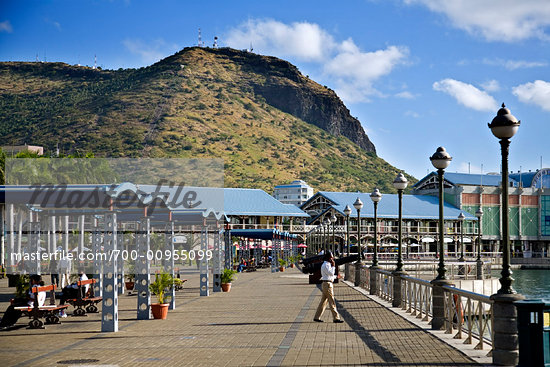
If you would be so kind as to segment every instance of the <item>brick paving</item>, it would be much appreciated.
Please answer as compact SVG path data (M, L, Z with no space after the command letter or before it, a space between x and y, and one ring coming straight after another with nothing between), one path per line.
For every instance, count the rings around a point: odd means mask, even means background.
M50 325L44 330L29 330L25 328L27 319L21 318L16 329L0 332L0 360L2 366L107 366L342 366L359 365L382 366L473 366L478 364L465 355L371 299L342 283L335 286L337 304L345 323L333 324L328 308L323 315L324 323L317 323L312 320L322 292L315 286L307 284L307 277L294 269L272 274L268 269L240 274L229 293L213 293L208 297L198 297L198 272L189 269L183 276L189 280L182 291L177 292L177 308L169 312L167 320L136 320L136 296L121 295L119 299L119 333L100 333L100 314L62 319L62 325ZM14 288L7 288L7 282L4 278L0 283L0 300L5 301ZM0 310L5 311L8 302L0 302Z

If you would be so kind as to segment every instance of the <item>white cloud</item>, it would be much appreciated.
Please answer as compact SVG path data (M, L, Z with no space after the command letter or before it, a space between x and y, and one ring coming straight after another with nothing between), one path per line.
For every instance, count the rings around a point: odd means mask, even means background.
M480 85L484 90L488 92L492 92L499 91L500 89L500 85L498 81L496 80L490 80L485 82L480 84Z
M367 52L362 50L349 38L341 42L335 41L333 36L316 24L306 22L286 24L273 20L256 20L252 19L234 29L230 30L224 38L229 46L238 49L249 48L251 43L255 51L280 57L288 57L316 64L322 69L325 77L336 85L335 89L340 97L347 102L368 101L370 96L377 96L382 97L385 95L374 87L373 83L382 77L390 73L397 65L406 63L409 52L408 47L396 46L389 46L385 49Z
M404 115L410 117L416 118L420 118L421 116L417 112L410 110L409 110L405 112Z
M513 94L518 97L519 100L523 102L537 105L546 111L550 111L550 83L542 80L536 80L535 82L531 82L516 86L512 90Z
M9 20L5 20L7 21L0 22L0 32L12 33L13 32L13 28Z
M550 22L550 2L545 0L463 0L459 1L439 0L403 0L407 4L422 4L434 12L446 15L455 27L466 31L471 34L480 35L489 41L495 41L512 42L531 38L550 39L547 33Z
M399 98L408 99L415 99L416 97L417 96L408 91L401 91L403 92L396 93L395 96Z
M485 92L480 90L473 85L452 79L445 79L433 84L433 88L434 90L443 92L448 94L457 100L461 104L469 108L480 111L493 111L497 109L497 104L494 98Z
M122 42L126 49L132 53L138 55L144 63L151 64L156 62L165 57L169 54L172 54L180 48L175 44L167 44L164 40L160 39L155 40L149 43L145 43L144 41L137 39L127 39Z
M330 52L335 46L332 36L322 29L316 24L304 22L296 22L289 25L273 20L250 20L237 28L230 30L228 34L225 38L227 44L234 48L241 49L249 48L250 44L257 50L262 53L272 54L280 57L289 56L298 58L305 61L318 61L322 60L328 56Z
M483 62L485 64L495 66L501 66L509 70L524 69L526 68L543 67L547 66L549 64L546 62L536 61L514 60L507 60L496 58L498 59L484 59Z
M335 57L324 65L324 70L327 75L338 78L337 85L339 94L342 94L342 98L350 102L368 101L369 96L377 95L382 97L382 94L374 88L373 83L380 78L388 74L398 65L406 62L409 52L408 48L404 47L390 46L383 50L379 50L371 52L363 52L355 45L350 38L341 44L339 52Z

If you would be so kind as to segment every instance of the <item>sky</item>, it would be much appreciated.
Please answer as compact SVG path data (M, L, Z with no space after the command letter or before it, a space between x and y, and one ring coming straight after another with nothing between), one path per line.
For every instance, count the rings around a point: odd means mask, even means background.
M223 1L132 0L56 1L0 0L0 61L54 61L92 66L97 56L97 65L105 69L133 68L147 66L186 47L197 45L199 27L204 44L211 47L216 35L219 46L241 49L252 48L255 53L279 57L295 64L304 75L336 91L354 116L359 119L381 158L419 179L434 169L428 158L442 145L453 158L447 171L477 173L500 172L501 162L500 145L487 126L504 102L521 124L518 133L511 139L509 169L524 172L550 166L550 0L363 0L338 2L333 0Z

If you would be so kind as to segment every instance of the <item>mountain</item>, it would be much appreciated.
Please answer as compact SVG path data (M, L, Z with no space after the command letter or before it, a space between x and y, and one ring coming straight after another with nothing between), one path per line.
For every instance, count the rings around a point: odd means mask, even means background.
M334 92L302 75L294 65L280 59L227 48L218 49L190 47L149 66L138 69L103 70L57 63L0 62L0 145L30 144L43 146L52 153L58 143L64 154L93 152L97 156L124 157L222 157L225 162L225 186L230 187L256 187L271 192L274 185L287 183L295 179L304 179L317 190L371 190L375 187L394 192L391 183L399 170L376 156L376 149L361 126Z

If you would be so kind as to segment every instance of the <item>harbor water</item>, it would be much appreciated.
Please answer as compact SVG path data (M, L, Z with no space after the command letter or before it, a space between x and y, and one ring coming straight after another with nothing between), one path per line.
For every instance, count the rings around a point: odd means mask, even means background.
M514 269L512 276L514 278L513 287L517 292L523 295L528 299L543 299L548 302L550 302L550 270L546 269ZM493 277L500 278L500 270L492 273Z

